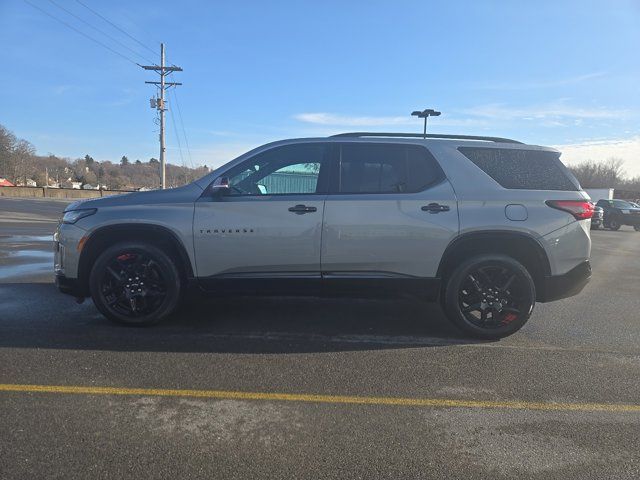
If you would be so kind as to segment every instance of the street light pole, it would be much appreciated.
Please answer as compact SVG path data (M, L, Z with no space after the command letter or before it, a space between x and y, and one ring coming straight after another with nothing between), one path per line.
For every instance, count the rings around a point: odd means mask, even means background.
M414 111L410 114L413 116L416 116L420 118L424 118L423 136L426 140L426 136L427 122L429 116L440 116L442 112L431 109L426 109L422 111Z

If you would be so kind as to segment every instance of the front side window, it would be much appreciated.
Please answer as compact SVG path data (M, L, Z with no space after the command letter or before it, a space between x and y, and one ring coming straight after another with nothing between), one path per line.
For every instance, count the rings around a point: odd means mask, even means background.
M358 143L342 144L340 151L338 182L338 193L411 193L418 192L439 181L443 178L443 174L435 159L425 148L415 145L393 145L378 143L368 144Z
M230 188L229 196L277 195L296 194L313 194L318 192L320 174L323 168L325 147L321 144L296 144L277 147L256 155L228 172Z

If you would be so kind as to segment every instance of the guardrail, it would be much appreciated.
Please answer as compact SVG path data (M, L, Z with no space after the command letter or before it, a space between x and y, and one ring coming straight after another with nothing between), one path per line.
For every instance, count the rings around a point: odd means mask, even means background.
M97 198L105 196L114 195L125 193L130 193L130 191L114 190L89 190L62 188L32 187L9 186L0 186L0 197L42 198L74 199Z

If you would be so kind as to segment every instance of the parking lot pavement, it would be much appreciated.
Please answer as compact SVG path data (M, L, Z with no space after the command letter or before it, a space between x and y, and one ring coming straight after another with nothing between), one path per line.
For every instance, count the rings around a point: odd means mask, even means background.
M408 301L260 298L190 299L174 320L150 329L123 328L106 322L89 301L80 305L56 291L45 263L51 264L50 236L65 203L0 198L0 478L177 478L640 478L640 290L637 282L640 265L640 234L628 229L593 232L593 280L578 297L537 306L533 317L520 333L498 342L480 342L463 338L446 322L437 306Z

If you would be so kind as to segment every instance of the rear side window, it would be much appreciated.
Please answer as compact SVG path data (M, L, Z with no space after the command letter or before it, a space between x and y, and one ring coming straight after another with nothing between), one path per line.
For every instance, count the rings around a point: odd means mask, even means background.
M421 191L443 179L444 175L437 162L430 152L423 147L415 145L402 145L351 143L341 145L338 175L338 192L343 193L412 193Z
M459 151L503 187L509 189L554 190L575 191L580 190L579 183L560 161L558 153L546 151L512 149L471 147L458 147Z

